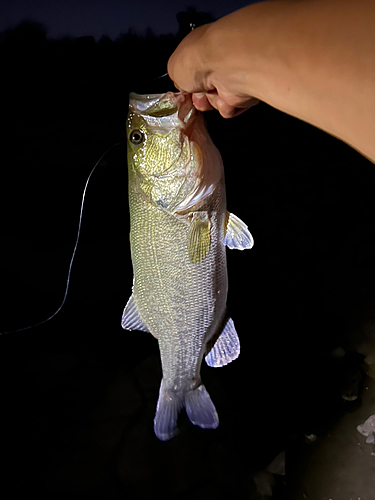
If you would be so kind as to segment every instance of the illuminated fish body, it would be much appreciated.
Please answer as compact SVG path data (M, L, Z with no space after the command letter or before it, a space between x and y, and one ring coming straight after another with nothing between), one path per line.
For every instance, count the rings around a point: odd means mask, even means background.
M177 416L184 406L191 422L203 428L216 428L218 424L217 412L200 378L200 366L204 355L208 365L217 367L225 365L238 357L240 349L239 340L232 320L226 317L227 279L226 252L225 247L243 249L253 247L253 239L245 224L226 210L224 172L220 154L209 137L202 114L194 108L190 94L169 93L143 96L131 93L127 123L129 184L130 240L134 278L132 294L125 308L122 319L122 327L129 330L139 330L149 332L157 338L160 350L163 375L154 423L155 435L163 441L175 436Z

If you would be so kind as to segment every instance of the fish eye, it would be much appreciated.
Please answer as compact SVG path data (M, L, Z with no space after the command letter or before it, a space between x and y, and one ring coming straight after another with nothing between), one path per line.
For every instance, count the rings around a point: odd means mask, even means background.
M144 135L143 131L139 129L136 129L132 131L129 138L130 138L131 143L135 145L138 145L142 143L144 139Z

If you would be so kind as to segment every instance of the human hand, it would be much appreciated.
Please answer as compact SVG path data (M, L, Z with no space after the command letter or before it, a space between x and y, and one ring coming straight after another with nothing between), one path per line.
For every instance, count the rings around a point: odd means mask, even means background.
M196 108L201 111L217 109L224 118L229 118L239 115L260 101L249 94L246 84L248 80L247 76L248 68L242 59L236 38L236 29L233 37L225 36L227 27L222 22L218 29L217 22L212 24L202 26L194 30L184 38L168 61L168 72L177 89L193 94L192 99Z

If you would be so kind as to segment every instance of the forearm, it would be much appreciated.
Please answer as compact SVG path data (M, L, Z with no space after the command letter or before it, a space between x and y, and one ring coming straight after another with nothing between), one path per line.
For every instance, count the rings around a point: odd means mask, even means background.
M253 6L253 15L248 8L247 15L254 17L258 27L265 26L267 39L259 33L259 39L263 46L259 47L259 56L255 58L255 64L248 74L247 84L250 93L277 108L312 124L340 138L370 158L375 159L375 2L368 0L304 0L269 2ZM269 18L264 23L262 18Z
M209 101L214 103L215 92L234 107L246 101L246 96L253 96L285 112L312 124L345 141L371 159L375 161L375 0L276 0L250 5L218 20L210 25L199 28L185 39L170 59L169 70L172 77L187 92L208 92Z

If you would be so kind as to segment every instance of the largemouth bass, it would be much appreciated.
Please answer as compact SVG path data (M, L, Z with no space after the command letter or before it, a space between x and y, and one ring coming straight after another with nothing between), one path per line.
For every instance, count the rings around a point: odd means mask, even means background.
M177 417L184 406L191 422L203 428L216 428L219 422L217 412L200 378L200 367L204 355L209 366L223 366L237 358L240 351L240 343L232 320L226 317L227 282L226 247L241 249L253 247L253 239L247 227L239 218L227 212L223 166L220 154L209 137L202 114L194 108L190 94L168 92L160 95L144 95L130 94L127 124L129 181L130 239L134 278L132 294L123 312L122 328L149 332L158 339L163 373L154 423L155 435L163 441L175 436Z

